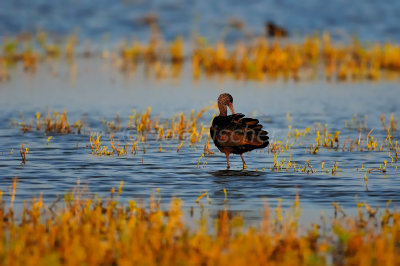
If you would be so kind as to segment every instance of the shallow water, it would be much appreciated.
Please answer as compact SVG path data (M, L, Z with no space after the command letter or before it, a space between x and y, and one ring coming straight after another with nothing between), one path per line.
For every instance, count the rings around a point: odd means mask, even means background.
M105 197L124 180L122 202L132 199L145 200L159 188L164 203L168 203L173 196L183 199L186 208L198 205L194 202L204 191L208 191L211 204L204 198L200 201L214 213L228 206L231 211L240 212L250 221L256 221L262 217L262 210L266 203L274 207L279 199L283 199L282 207L290 207L298 193L306 221L318 217L320 212L333 213L331 202L338 202L350 212L354 212L356 200L383 208L388 200L392 200L392 207L400 204L400 183L399 174L395 168L399 163L388 166L385 174L374 171L368 174L368 190L364 182L364 169L379 167L385 159L390 164L390 159L387 151L345 152L322 148L314 155L304 151L315 142L314 123L328 124L328 132L341 131L339 138L341 145L348 138L357 139L360 132L356 129L345 129L345 120L350 121L355 113L362 121L366 115L367 129L362 132L363 139L374 128L373 135L380 143L388 136L381 124L380 117L383 113L388 121L392 112L397 120L400 116L398 83L382 82L354 83L298 82L246 82L215 78L192 81L189 68L186 64L181 78L160 81L145 78L140 70L132 78L127 78L102 61L79 59L78 75L72 80L67 68L61 66L57 76L51 76L45 66L39 68L38 73L32 76L17 68L10 72L12 79L7 83L0 83L0 189L6 193L15 175L19 178L16 200L17 205L41 193L48 202L74 188L78 179L83 184L88 184L89 191ZM311 133L294 141L292 137L289 142L294 144L290 152L285 152L278 156L279 160L290 158L302 167L307 159L318 173L309 174L290 171L274 172L269 169L273 166L274 155L264 150L244 154L249 168L242 171L240 156L231 155L231 171L225 170L225 156L212 147L217 153L207 158L207 167L195 167L202 153L204 141L191 148L186 141L178 154L179 140L162 141L163 152L159 152L160 142L149 136L145 154L139 149L137 156L94 157L88 147L90 132L100 132L104 141L109 139L100 118L112 121L119 113L123 129L113 134L123 143L135 136L133 131L125 129L132 109L143 111L151 105L153 116L160 116L161 120L171 118L177 111L189 114L192 109L199 110L215 100L221 91L228 91L233 95L235 110L259 119L271 136L286 143L289 125L300 130L311 127ZM24 132L15 122L21 121L20 112L24 113L26 121L34 117L36 112L46 113L46 109L68 110L68 117L70 124L84 116L87 124L81 134L54 135L46 147L47 136L41 131ZM22 165L19 150L22 142L30 148L26 165ZM214 114L213 110L208 112L200 119L205 125L209 124ZM335 162L338 162L338 172L334 177L330 172ZM395 131L394 141L399 140L399 132ZM227 189L227 202L224 201L224 189ZM324 170L329 172L321 171L321 162L325 162Z

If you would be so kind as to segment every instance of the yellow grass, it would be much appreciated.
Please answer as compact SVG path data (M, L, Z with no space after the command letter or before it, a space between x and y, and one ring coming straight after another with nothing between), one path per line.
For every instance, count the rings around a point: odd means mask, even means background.
M378 218L377 210L365 203L357 203L358 215L354 217L343 216L344 210L337 203L333 203L335 214L334 220L323 228L311 223L307 230L299 229L300 207L299 197L296 198L291 209L284 211L279 203L272 214L267 206L263 212L264 217L258 226L248 228L240 216L234 216L226 209L219 212L216 218L209 224L211 217L201 216L197 226L189 226L183 215L182 202L178 199L171 200L170 207L165 210L161 209L159 191L156 198L152 197L148 206L139 206L134 200L125 205L118 204L118 196L122 193L123 181L118 188L118 192L112 188L110 198L84 197L86 190L78 187L72 192L65 195L63 202L47 205L41 197L33 199L31 203L25 204L22 211L17 211L12 208L16 191L16 178L10 188L11 202L9 206L1 198L0 211L0 261L2 265L324 265L329 264L372 265L398 265L400 261L400 212L384 209ZM209 195L205 191L195 202ZM228 195L224 189L226 202Z
M195 36L191 42L185 42L181 36L169 43L159 37L151 36L148 42L122 40L118 46L101 52L90 50L90 42L79 55L75 49L80 40L75 36L69 36L61 42L50 40L45 32L40 32L35 36L31 35L23 40L17 36L5 38L0 55L0 82L10 80L7 66L21 63L26 71L35 73L41 62L47 59L56 60L66 60L73 73L77 72L75 59L81 56L101 54L103 59L124 73L134 73L140 65L144 65L145 75L154 77L158 79L178 77L183 69L182 65L188 61L192 68L192 76L195 80L202 76L224 75L236 79L263 81L267 79L302 80L316 79L321 71L326 81L354 81L388 79L398 78L400 69L400 45L395 43L383 43L361 44L359 40L355 39L346 44L333 42L328 32L318 35L306 36L302 39L294 40L290 39L282 40L254 37L244 42L238 42L234 45L221 40L214 44L207 44L204 37Z

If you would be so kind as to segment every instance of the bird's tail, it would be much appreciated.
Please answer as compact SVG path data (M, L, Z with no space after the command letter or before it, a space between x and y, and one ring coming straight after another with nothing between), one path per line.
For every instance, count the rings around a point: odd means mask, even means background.
M246 136L248 141L247 145L249 145L249 148L253 149L264 148L268 146L269 145L269 141L268 132L262 129L263 125L259 124L259 120L250 118L243 118L242 120L245 124L247 129L246 130Z

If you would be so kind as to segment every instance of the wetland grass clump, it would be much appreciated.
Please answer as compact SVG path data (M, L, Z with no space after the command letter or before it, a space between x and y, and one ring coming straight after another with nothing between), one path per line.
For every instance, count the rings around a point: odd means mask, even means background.
M91 134L90 137L90 147L92 151L92 154L96 156L111 156L116 155L118 156L127 155L128 147L126 143L124 146L120 147L120 141L118 140L117 144L113 134L110 137L110 142L111 148L107 147L109 146L103 145L100 141L101 135L97 134Z
M35 115L35 119L30 119L27 125L25 121L24 114L21 114L21 119L22 121L17 124L21 126L24 133L29 132L34 130L35 127L37 131L44 130L45 133L49 133L68 134L73 133L68 121L67 115L67 111L65 109L62 113L58 113L55 109L52 115L50 111L47 111L47 116L43 116L39 111ZM80 134L83 123L82 121L78 121L71 127L77 129L78 134Z
M25 203L21 211L14 210L13 204L16 194L16 178L10 189L10 202L8 208L1 192L0 197L0 260L2 265L247 265L368 265L372 262L377 265L400 265L400 212L386 208L381 212L365 203L357 202L358 215L350 218L339 204L333 203L335 216L331 222L325 223L323 227L316 224L309 224L306 229L300 229L299 222L301 216L300 203L298 195L291 208L286 211L282 209L280 200L272 213L267 206L264 211L264 216L259 226L251 227L247 226L241 216L233 215L226 209L222 210L213 218L201 213L200 207L191 208L190 214L200 213L198 226L189 226L184 216L181 199L172 199L169 208L161 208L158 199L152 197L147 206L141 206L132 200L126 205L118 203L118 198L122 191L122 181L117 191L112 189L110 198L88 197L81 188L65 195L64 201L47 205L41 197L35 198L29 203ZM204 192L197 199L198 204L208 193Z
M329 131L327 123L323 126L319 123L315 123L313 129L307 126L304 130L294 129L289 124L286 142L276 138L272 140L266 151L274 156L273 164L268 168L274 172L293 172L310 174L319 173L328 174L334 176L343 171L339 167L339 161L334 161L330 163L332 168L324 170L324 166L325 162L321 162L321 172L312 166L309 159L304 160L296 160L296 157L292 158L292 146L295 150L300 148L305 149L305 154L316 155L323 152L387 152L387 158L380 164L372 166L374 167L365 169L361 162L364 179L366 185L368 179L367 174L374 172L382 173L385 177L386 172L392 174L397 172L398 152L398 141L395 140L393 132L397 129L397 122L392 114L390 120L390 124L385 123L385 118L382 114L381 119L384 132L386 132L387 136L382 136L382 131L379 132L380 138L373 134L374 129L369 129L366 122L367 117L365 115L361 121L355 114L350 122L345 121L344 134L346 138L342 137L341 130ZM349 137L349 131L359 131L356 138ZM288 123L292 123L293 119L289 113L286 115ZM200 165L200 161L204 156L199 159L198 167ZM281 158L277 157L284 156Z
M300 161L296 166L296 162L292 160L292 156L290 155L288 160L286 160L286 158L281 159L283 160L278 160L278 154L274 155L274 160L273 164L270 168L271 171L276 172L287 172L291 171L300 173L311 174L317 173L317 170L313 168L309 161L309 160L304 161L304 166L302 167ZM323 171L323 166L322 169Z
M132 75L143 66L145 76L159 79L180 77L184 64L191 64L192 78L197 81L201 76L210 77L216 76L223 77L229 77L235 79L260 81L281 79L286 80L314 80L321 77L328 81L344 82L349 81L374 81L382 79L394 80L399 79L400 67L400 45L395 43L369 43L363 44L357 39L349 40L345 43L339 43L332 40L330 34L326 32L319 35L307 36L300 40L290 39L283 41L279 39L254 37L239 41L234 45L223 40L210 45L203 36L194 36L189 45L181 36L170 42L163 40L160 34L150 34L148 42L122 40L117 47L112 47L107 50L91 50L90 42L83 48L78 48L79 41L77 36L71 35L53 40L44 32L40 31L36 36L32 34L5 38L0 53L0 82L8 81L11 77L7 70L17 64L22 64L25 71L34 74L42 61L66 61L72 72L76 72L76 59L97 56L125 75Z
M208 136L208 127L199 121L206 112L216 108L213 103L197 112L193 110L188 114L179 113L168 119L162 119L158 117L154 117L151 113L151 108L149 107L142 113L133 110L131 115L128 116L128 122L126 127L123 127L119 116L116 117L115 121L106 121L103 117L102 123L105 127L107 133L111 133L111 137L115 133L121 132L123 130L132 130L136 138L131 140L131 153L136 155L139 150L140 142L143 147L143 153L145 153L145 145L149 139L157 141L177 140L181 142L177 147L177 152L179 152L183 145L183 141L187 141L191 147L204 140L205 140L204 150L205 154L210 155L215 153L209 148L210 140ZM92 150L92 154L99 155L103 155L126 154L127 149L126 145L121 149L122 153L118 152L119 148L113 146L113 140L111 140L112 149L108 149L107 146L101 146L100 139L100 135L94 135L92 134L90 138L90 146ZM162 147L162 142L158 151L165 151Z

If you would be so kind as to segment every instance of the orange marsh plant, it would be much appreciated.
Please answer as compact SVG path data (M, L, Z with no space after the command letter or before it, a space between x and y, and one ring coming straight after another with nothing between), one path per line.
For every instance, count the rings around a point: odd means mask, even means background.
M300 213L298 196L292 208L285 217L279 203L272 218L267 207L264 212L264 218L259 227L246 228L241 217L233 217L228 210L220 211L211 230L206 226L207 217L203 217L196 229L191 229L185 224L180 200L174 198L165 212L159 205L159 199L152 197L147 207L140 207L133 200L126 205L119 204L117 200L122 188L123 182L117 192L111 189L111 197L105 200L95 197L84 197L85 190L78 189L65 195L63 203L46 205L40 197L25 205L20 215L15 215L11 205L8 209L2 198L0 209L0 261L2 265L229 265L322 265L326 264L377 265L398 265L400 261L400 212L391 212L386 208L380 218L375 217L376 212L370 213L368 218L361 209L362 204L358 203L359 213L356 218L347 218L335 219L330 227L323 229L316 225L310 226L310 230L300 234L298 224ZM15 196L15 183L11 193Z
M131 74L136 72L139 66L144 66L146 77L151 76L157 79L176 77L180 76L184 64L188 62L192 67L192 76L196 80L202 75L207 77L218 74L230 76L235 79L263 81L267 79L272 80L279 78L286 80L311 80L317 78L320 68L326 81L354 81L386 79L391 80L398 80L400 65L400 45L396 43L362 43L356 38L346 44L332 40L329 32L324 32L318 35L306 36L302 39L287 39L283 42L276 39L271 39L256 37L247 38L233 45L222 40L214 44L208 44L204 37L194 35L190 43L179 37L169 43L160 37L151 36L147 42L121 40L117 46L107 50L97 51L91 48L89 41L83 50L77 54L78 37L73 35L55 40L50 39L45 32L39 31L37 35L26 33L22 36L6 37L0 45L0 82L6 82L14 77L7 73L10 65L21 64L26 72L35 73L38 67L43 66L42 62L49 60L56 62L65 61L73 73L77 70L75 60L82 57L97 56L110 63L116 69L125 74Z

